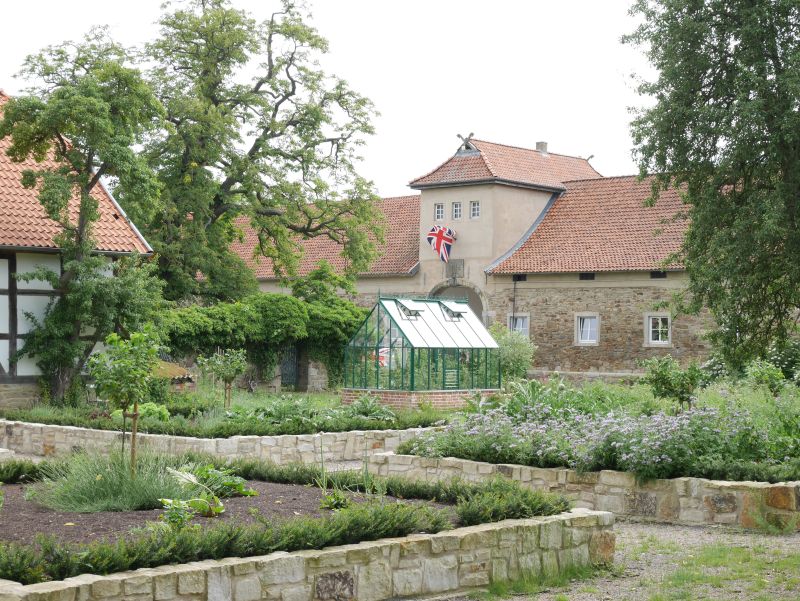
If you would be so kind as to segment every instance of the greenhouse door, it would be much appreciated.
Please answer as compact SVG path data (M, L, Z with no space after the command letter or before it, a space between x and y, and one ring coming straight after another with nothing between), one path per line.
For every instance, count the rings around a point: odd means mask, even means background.
M443 378L442 388L446 390L455 390L460 388L459 384L460 378L459 352L458 349L443 349L441 352L442 356Z

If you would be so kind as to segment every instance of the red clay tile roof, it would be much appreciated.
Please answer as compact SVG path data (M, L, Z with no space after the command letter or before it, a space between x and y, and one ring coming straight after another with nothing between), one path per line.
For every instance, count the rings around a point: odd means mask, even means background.
M380 207L385 216L384 243L380 249L381 253L364 276L411 275L419 261L419 241L420 199L419 195L383 198ZM345 269L346 263L339 244L325 237L318 237L301 241L304 252L298 268L298 275L306 275L318 266L319 260L326 259L339 273ZM251 228L247 217L241 217L236 219L236 224L244 233L244 241L231 244L231 250L242 257L260 280L276 279L271 260L262 256L253 256L258 246L258 238L256 232Z
M474 139L470 141L476 150L459 151L444 163L429 173L412 181L410 185L413 189L459 184L485 182L501 182L550 189L564 189L564 181L600 177L600 175L589 163L587 159L504 145Z
M651 180L638 181L636 175L567 182L567 191L555 200L540 222L520 245L489 267L488 272L498 274L653 270L662 268L661 262L681 247L688 221L681 219L673 221L672 217L686 209L676 190L663 191L655 206L646 208L643 204L650 194ZM681 265L675 264L671 268L680 269Z
M41 169L55 164L52 159L39 164L30 159L18 164L14 162L5 154L11 143L8 137L0 140L0 247L55 249L54 238L60 231L60 227L47 217L43 208L38 200L36 191L24 188L21 182L22 172L26 169ZM152 250L108 192L100 185L93 190L93 196L98 200L100 216L93 228L98 251L128 253L133 252L148 253ZM10 98L0 91L0 107ZM71 205L77 215L77 197Z

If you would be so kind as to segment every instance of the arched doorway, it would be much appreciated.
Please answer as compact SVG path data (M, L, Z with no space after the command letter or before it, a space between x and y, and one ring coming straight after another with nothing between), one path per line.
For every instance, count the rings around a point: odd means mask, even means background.
M435 298L454 299L462 300L466 299L470 307L475 314L481 321L485 321L483 302L478 292L473 288L466 286L457 285L453 286L446 286L439 288L435 288L430 295Z

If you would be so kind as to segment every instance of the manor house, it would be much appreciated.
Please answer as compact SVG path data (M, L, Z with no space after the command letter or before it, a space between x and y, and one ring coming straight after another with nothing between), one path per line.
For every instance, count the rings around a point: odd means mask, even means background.
M586 159L551 152L543 141L534 150L467 138L451 157L428 173L409 182L417 194L383 199L380 206L386 218L386 239L380 255L357 281L357 302L370 307L379 294L464 298L487 325L499 321L531 338L538 347L533 370L539 374L556 371L575 377L593 376L618 377L638 371L638 360L669 353L684 363L705 358L708 348L702 337L707 318L672 314L662 304L687 285L687 276L681 264L664 262L680 247L687 223L675 216L685 209L677 191L664 191L653 207L644 206L652 183L634 176L602 177ZM282 290L268 260L253 256L258 239L247 229L245 239L234 248L254 268L263 291ZM305 241L300 273L308 273L324 258L340 269L345 266L336 242L319 238ZM442 248L442 238L453 241Z

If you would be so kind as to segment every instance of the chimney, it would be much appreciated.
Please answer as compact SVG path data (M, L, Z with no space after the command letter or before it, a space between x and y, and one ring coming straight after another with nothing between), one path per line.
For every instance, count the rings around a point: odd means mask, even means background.
M548 153L547 146L547 142L545 141L538 141L540 142L536 142L536 150L541 153L545 155Z

